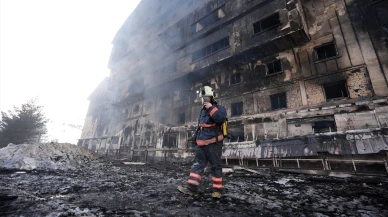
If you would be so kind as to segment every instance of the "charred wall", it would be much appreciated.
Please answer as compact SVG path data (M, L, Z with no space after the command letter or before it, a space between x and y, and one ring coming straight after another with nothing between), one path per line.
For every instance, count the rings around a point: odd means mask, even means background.
M93 109L88 115L101 123L98 127L89 129L94 138L118 136L120 140L117 147L127 147L125 153L132 149L148 147L160 148L169 147L187 147L187 139L197 123L197 117L201 104L196 95L196 90L205 85L210 85L216 90L218 103L226 107L230 125L231 142L258 141L270 139L284 139L321 133L378 128L386 125L387 119L386 113L388 91L387 80L387 48L386 43L388 1L350 0L321 1L317 0L236 0L189 1L184 3L178 0L155 4L148 0L143 0L116 35L109 65L111 72L108 84L109 102L96 106L104 109L102 114ZM138 120L149 120L154 124L139 134L133 133ZM92 108L97 99L93 98L90 103ZM135 135L141 135L137 140Z

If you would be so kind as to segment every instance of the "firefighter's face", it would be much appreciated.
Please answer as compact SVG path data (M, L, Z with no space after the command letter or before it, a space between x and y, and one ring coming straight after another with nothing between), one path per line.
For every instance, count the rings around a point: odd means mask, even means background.
M211 102L211 97L203 97L205 103L206 102Z

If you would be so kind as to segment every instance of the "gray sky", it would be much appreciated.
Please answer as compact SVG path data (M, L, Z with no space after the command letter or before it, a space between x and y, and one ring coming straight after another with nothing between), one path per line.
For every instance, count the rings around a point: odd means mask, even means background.
M15 105L19 105L36 96L40 98L40 104L44 106L46 115L51 121L52 126L49 126L50 138L59 138L60 142L75 142L80 136L80 130L69 133L68 124L82 125L86 114L88 103L86 99L103 78L109 75L107 64L109 59L113 37L129 15L135 8L140 0L0 0L0 111L7 111Z

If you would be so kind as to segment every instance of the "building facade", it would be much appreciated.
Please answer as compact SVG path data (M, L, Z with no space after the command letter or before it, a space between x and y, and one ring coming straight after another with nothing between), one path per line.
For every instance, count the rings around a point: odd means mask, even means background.
M383 138L388 119L388 53L388 1L384 0L168 0L161 1L142 0L136 9L129 17L115 36L109 66L111 73L98 87L89 99L90 105L79 145L101 152L135 156L138 150L168 148L184 148L189 146L189 138L196 126L201 103L195 92L202 86L209 85L216 91L218 103L226 107L229 120L229 138L225 140L224 157L268 158L276 154L286 156L313 155L321 151L358 154L365 147L352 142L345 136L353 133L372 134L374 138ZM371 152L388 149L386 142L377 142ZM310 138L331 135L323 142L330 145L324 147L319 139L312 143ZM349 150L334 142L341 138L353 148ZM185 151L179 151L171 154L177 157L190 156ZM153 156L163 155L154 151Z

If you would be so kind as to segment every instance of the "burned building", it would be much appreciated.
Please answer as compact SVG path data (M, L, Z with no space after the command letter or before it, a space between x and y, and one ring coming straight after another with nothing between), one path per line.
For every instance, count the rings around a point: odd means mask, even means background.
M189 146L189 137L196 127L201 103L195 91L206 84L215 88L218 103L226 107L229 120L229 138L225 140L224 158L270 158L276 155L287 157L314 155L321 151L336 154L351 154L374 153L388 149L388 145L385 139L388 116L387 98L388 94L388 1L384 0L168 0L162 1L142 0L120 29L113 40L113 48L109 62L110 76L103 81L89 98L90 104L83 131L79 144L100 153L139 156L147 149L146 155L163 156L162 149L174 148L178 151L167 154L177 157L185 157L191 155L183 150Z

